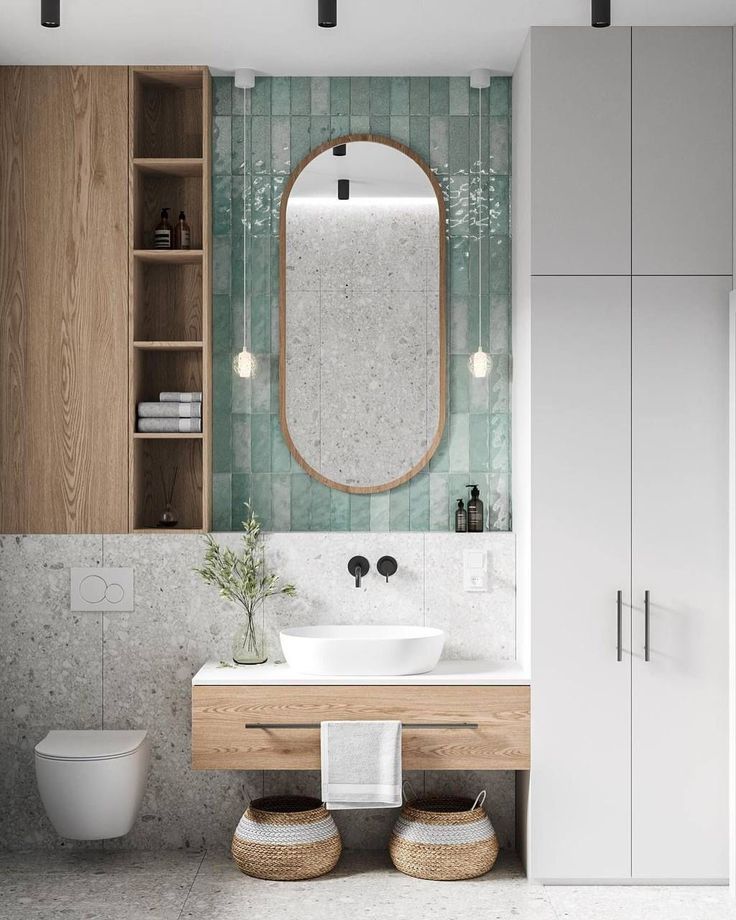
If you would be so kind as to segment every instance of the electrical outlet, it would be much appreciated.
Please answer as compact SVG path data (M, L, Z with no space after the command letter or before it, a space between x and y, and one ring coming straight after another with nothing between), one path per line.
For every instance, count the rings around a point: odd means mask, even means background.
M464 569L463 574L463 584L465 592L485 592L488 588L487 552L483 550L465 550L463 554Z
M133 568L114 568L97 567L93 568L71 568L71 610L75 612L110 612L115 611L130 612L134 611Z

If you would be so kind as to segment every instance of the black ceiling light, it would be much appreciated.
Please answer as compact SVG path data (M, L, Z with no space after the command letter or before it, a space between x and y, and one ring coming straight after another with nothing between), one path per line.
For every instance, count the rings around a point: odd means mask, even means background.
M339 157L346 156L346 145L345 143L334 146L332 151L334 156Z
M338 200L349 200L350 196L350 183L348 179L338 179Z
M318 25L323 28L333 28L337 26L337 0L318 0Z
M60 0L41 0L41 25L47 28L58 28L60 25Z
M591 25L595 28L602 28L609 27L611 23L610 16L610 0L592 0L592 12Z

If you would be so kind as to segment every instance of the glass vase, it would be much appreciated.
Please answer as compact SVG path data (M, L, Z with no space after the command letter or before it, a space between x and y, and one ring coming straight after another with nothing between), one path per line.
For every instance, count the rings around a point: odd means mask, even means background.
M267 655L265 651L265 641L263 625L263 608L260 604L251 614L246 611L243 612L243 618L233 638L232 653L233 661L237 664L260 664L267 661Z

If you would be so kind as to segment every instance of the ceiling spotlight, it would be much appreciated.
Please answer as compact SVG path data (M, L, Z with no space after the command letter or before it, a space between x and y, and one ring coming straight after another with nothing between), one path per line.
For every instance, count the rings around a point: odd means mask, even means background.
M41 26L48 28L58 28L60 25L60 0L41 0Z
M338 179L338 200L349 200L350 196L350 183L348 179Z
M337 26L337 0L318 0L318 25L322 28L332 28Z
M609 27L611 23L610 16L610 0L592 0L592 12L591 25L595 28L602 28Z
M345 143L334 146L332 151L334 156L339 157L346 156L346 145Z

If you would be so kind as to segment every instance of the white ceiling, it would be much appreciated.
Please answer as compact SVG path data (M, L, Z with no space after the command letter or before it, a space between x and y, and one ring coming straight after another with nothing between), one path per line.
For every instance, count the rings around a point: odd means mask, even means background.
M486 66L500 73L511 73L530 25L588 25L590 20L590 0L338 0L338 28L329 30L316 27L317 0L62 0L62 27L56 31L40 27L40 0L0 0L0 63L43 64L95 63L102 64L205 64L226 73L241 65L271 75L464 75L473 67ZM736 0L612 0L613 25L736 25Z

